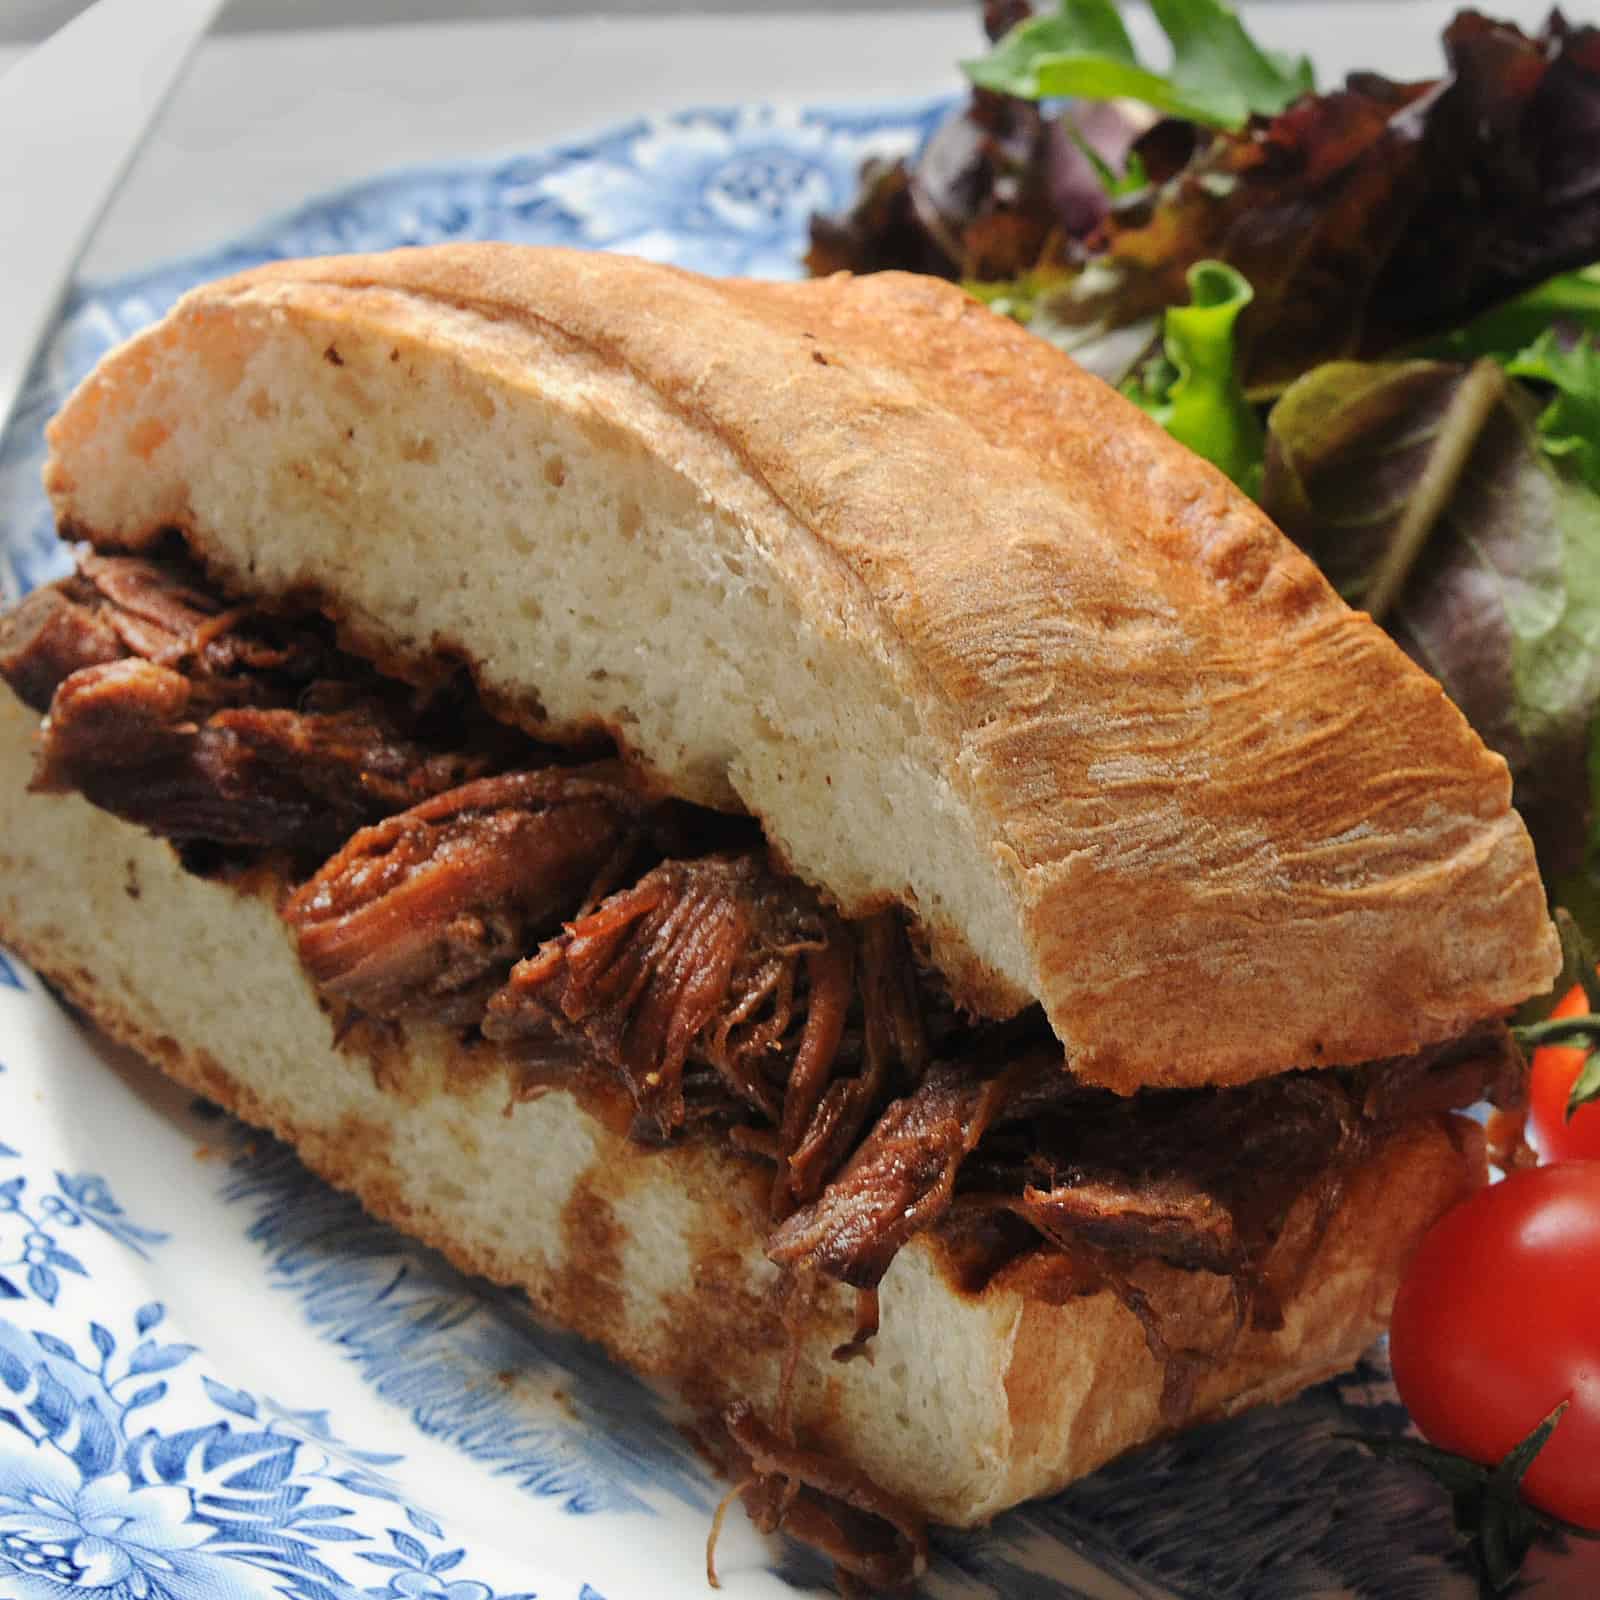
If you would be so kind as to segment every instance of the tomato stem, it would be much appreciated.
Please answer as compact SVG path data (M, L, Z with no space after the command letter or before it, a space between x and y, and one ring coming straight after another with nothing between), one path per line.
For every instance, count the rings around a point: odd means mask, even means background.
M1553 1019L1514 1027L1512 1031L1519 1044L1528 1049L1546 1045L1587 1043L1591 1049L1600 1048L1600 1014L1592 1013Z
M1600 1101L1600 1052L1592 1051L1575 1079L1565 1105L1564 1118L1569 1122L1578 1110L1591 1102Z
M1589 1053L1573 1082L1564 1108L1564 1120L1570 1122L1576 1112L1592 1102L1600 1101L1600 1013L1591 1012L1579 1015L1554 1018L1513 1027L1512 1031L1519 1044L1528 1049L1554 1045L1587 1045Z
M1571 1403L1565 1399L1492 1468L1418 1440L1402 1437L1341 1434L1334 1436L1360 1444L1380 1458L1407 1461L1427 1471L1451 1495L1454 1523L1466 1542L1480 1581L1480 1592L1487 1597L1502 1597L1511 1587L1527 1553L1537 1539L1554 1532L1599 1537L1560 1518L1534 1510L1522 1500L1519 1490L1529 1467L1550 1438Z

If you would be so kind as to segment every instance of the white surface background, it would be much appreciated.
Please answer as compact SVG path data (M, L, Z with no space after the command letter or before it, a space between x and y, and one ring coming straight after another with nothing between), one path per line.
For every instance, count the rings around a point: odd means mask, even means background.
M99 229L82 266L87 277L108 276L211 245L322 190L398 165L529 148L655 111L759 99L798 103L912 96L961 88L956 60L982 50L977 5L912 5L834 9L842 0L779 11L756 0L709 0L721 9L694 14L669 1L614 0L610 14L570 15L569 0L506 17L513 0L475 0L452 20L393 22L394 14L453 10L435 0L351 0L321 7L308 0L234 0L216 36L204 41ZM1312 54L1324 84L1354 67L1378 68L1397 76L1432 76L1440 70L1439 31L1456 7L1431 0L1306 0L1241 7L1263 42ZM71 0L0 0L11 25L0 34L0 72L22 56L23 22L38 25L70 8ZM1548 12L1548 0L1489 0L1488 9L1532 27ZM1138 13L1133 28L1156 62L1166 57L1148 16ZM94 115L94 85L84 84L81 115ZM1574 16L1592 13L1596 0L1579 0Z

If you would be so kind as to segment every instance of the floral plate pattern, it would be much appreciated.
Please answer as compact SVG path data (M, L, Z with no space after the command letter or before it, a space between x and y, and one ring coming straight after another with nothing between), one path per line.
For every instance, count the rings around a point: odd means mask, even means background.
M578 1341L540 1327L513 1296L465 1279L307 1174L285 1149L197 1104L78 1027L35 976L0 952L0 1600L536 1600L640 1600L705 1594L703 1544L718 1486L656 1395ZM0 447L0 594L8 600L65 569L39 484L44 420L106 349L161 314L191 285L266 259L474 237L622 249L714 273L795 276L808 215L849 199L861 161L915 149L945 109L932 102L841 110L711 109L631 124L583 142L503 160L394 173L317 201L207 255L74 291ZM1406 1425L1379 1357L1297 1401L1156 1445L976 1534L939 1534L924 1593L939 1600L1293 1600L1471 1595L1441 1498L1401 1468L1382 1467L1340 1434ZM730 1522L718 1557L726 1591L735 1598L827 1593L825 1570L810 1556ZM1545 1595L1600 1592L1559 1551L1541 1556Z

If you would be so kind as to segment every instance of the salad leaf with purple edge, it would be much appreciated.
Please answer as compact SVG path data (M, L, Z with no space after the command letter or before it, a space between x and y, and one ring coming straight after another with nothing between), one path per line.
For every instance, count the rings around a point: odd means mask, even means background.
M1589 854L1589 737L1600 695L1600 496L1540 446L1537 401L1497 363L1482 357L1472 365L1427 361L1324 363L1293 384L1271 410L1263 505L1319 564L1349 602L1367 608L1414 658L1440 681L1487 742L1506 757L1548 881L1558 883L1584 871Z
M872 161L864 168L856 201L844 214L811 218L807 269L817 277L841 270L865 272L894 268L992 282L1015 281L1052 253L1056 239L1089 233L1106 217L1113 193L1140 164L1130 149L1150 125L1151 114L1127 103L1097 103L1078 109L1072 117L1048 117L1033 103L980 91L936 130L914 163Z

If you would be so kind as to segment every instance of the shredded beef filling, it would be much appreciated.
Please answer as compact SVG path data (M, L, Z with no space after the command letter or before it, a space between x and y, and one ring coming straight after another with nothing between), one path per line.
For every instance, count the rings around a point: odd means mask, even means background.
M317 618L280 616L253 605L229 606L182 560L90 555L74 577L33 594L0 621L0 673L29 707L47 714L33 787L44 792L77 791L102 808L181 844L196 841L235 849L280 850L311 864L339 849L358 828L506 766L513 751L525 760L531 743L489 722L456 684L425 692L385 679L337 648L330 625Z
M75 576L34 595L0 622L0 672L28 704L47 712L34 786L70 790L176 841L278 850L321 863L283 907L309 975L349 1016L429 1017L490 1038L611 1074L632 1096L636 1137L656 1144L701 1132L772 1166L770 1257L872 1291L909 1238L938 1227L968 1244L988 1233L993 1267L1005 1264L1019 1238L1103 1264L1149 1260L1236 1277L1256 1320L1271 1320L1276 1292L1261 1271L1294 1200L1313 1189L1334 1209L1341 1177L1381 1132L1408 1117L1471 1103L1515 1070L1504 1030L1488 1029L1442 1050L1353 1070L1285 1074L1242 1088L1117 1097L1076 1085L1038 1013L1001 1028L961 1024L916 960L896 914L846 922L798 880L773 870L745 824L648 800L615 762L573 766L486 718L458 683L424 691L393 682L342 650L323 619L227 602L187 560L89 556Z
M859 1288L876 1288L899 1249L916 1234L938 1222L950 1210L959 1169L981 1141L1015 1081L1012 1071L985 1080L957 1063L937 1065L913 1093L888 1105L858 1150L819 1199L780 1224L768 1238L768 1255L781 1264L810 1266ZM1064 1077L1057 1059L1052 1070Z
M592 900L613 884L642 843L644 808L613 763L588 767L513 773L476 780L358 832L282 909L297 934L300 959L323 993L368 1015L391 1019L412 1015L476 1025L511 964L576 906Z
M1522 1063L1504 1027L1494 1024L1420 1055L1347 1070L1287 1073L1245 1087L1122 1098L1075 1084L1049 1049L1035 1046L998 1071L978 1063L936 1065L914 1093L890 1105L820 1197L778 1224L768 1238L767 1255L781 1265L811 1268L864 1289L876 1288L898 1250L913 1235L938 1225L949 1236L974 1288L1023 1252L1054 1247L1072 1262L1077 1289L1108 1288L1134 1313L1167 1377L1162 1412L1174 1425L1187 1414L1194 1379L1205 1366L1225 1358L1243 1327L1275 1328L1341 1199L1346 1174L1401 1121L1517 1094ZM1237 1310L1234 1325L1201 1347L1162 1323L1137 1276L1149 1262L1229 1277ZM1276 1250L1292 1208L1304 1200L1310 1208L1299 1249L1285 1259Z
M762 1151L776 1166L772 1203L775 1216L820 1193L891 1090L916 1084L926 1066L926 1038L911 960L899 922L886 914L848 926L800 883L772 872L758 852L665 861L628 889L609 897L517 965L489 1005L482 1031L498 1041L575 1036L620 1073L638 1107L638 1135L658 1142L672 1137L691 1119L685 1081L697 1083L699 1116L719 1105L727 1121L755 1120L776 1134Z
M86 556L77 575L32 596L0 622L0 674L44 719L33 787L70 791L180 844L274 853L305 880L282 908L309 976L346 1019L426 1017L526 1052L544 1087L605 1077L626 1089L641 1142L713 1137L771 1170L769 1257L858 1288L857 1334L835 1354L856 1355L877 1328L876 1289L902 1246L934 1229L970 1288L1027 1254L1061 1262L1074 1292L1109 1287L1137 1317L1166 1373L1165 1414L1182 1419L1198 1372L1227 1352L1163 1323L1142 1280L1170 1268L1222 1275L1232 1286L1235 1328L1274 1325L1338 1205L1346 1173L1400 1122L1518 1092L1521 1060L1499 1024L1416 1056L1351 1069L1285 1073L1244 1087L1116 1096L1075 1083L1039 1011L998 1027L962 1021L915 958L897 913L846 921L798 880L774 870L750 822L649 800L614 761L577 766L490 720L459 679L426 690L395 683L343 652L323 619L225 602L184 559ZM754 1476L746 1498L755 1519L822 1545L846 1571L879 1585L906 1581L926 1559L920 1519L842 1464L803 1449L735 1406L724 1427ZM1310 1216L1293 1251L1276 1250L1295 1206Z

